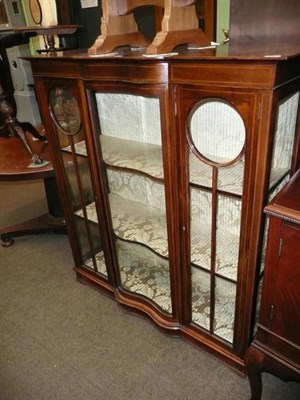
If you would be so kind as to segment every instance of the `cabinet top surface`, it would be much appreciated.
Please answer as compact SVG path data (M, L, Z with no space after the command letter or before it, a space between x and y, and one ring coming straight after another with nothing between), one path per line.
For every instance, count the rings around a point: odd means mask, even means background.
M183 47L170 53L161 55L145 56L145 49L125 50L108 54L103 54L91 56L83 49L72 51L58 52L53 54L39 55L33 57L36 59L44 58L57 59L62 58L67 59L98 60L114 60L118 59L125 60L134 60L141 61L158 60L195 61L204 61L208 60L217 61L234 61L236 60L274 62L300 57L300 43L273 43L267 42L232 43L197 49L191 48L187 49Z

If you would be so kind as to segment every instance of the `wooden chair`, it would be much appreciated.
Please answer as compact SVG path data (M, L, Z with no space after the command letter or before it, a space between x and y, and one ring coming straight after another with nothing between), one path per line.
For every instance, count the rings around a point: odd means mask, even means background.
M105 54L113 51L118 47L125 46L146 47L146 54L153 55L172 51L177 46L183 44L194 44L200 46L210 45L210 41L199 27L195 4L196 0L129 0L125 1L111 0L102 0L103 15L101 21L101 34L96 40L94 44L88 51L90 55ZM139 30L134 18L133 12L137 7L152 5L158 7L162 7L164 11L161 27L151 44Z

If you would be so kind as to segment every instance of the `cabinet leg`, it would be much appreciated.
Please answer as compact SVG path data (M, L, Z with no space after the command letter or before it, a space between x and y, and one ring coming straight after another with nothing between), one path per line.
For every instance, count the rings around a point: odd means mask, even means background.
M14 239L8 234L2 234L1 237L1 246L4 247L9 247L13 245L14 243Z
M247 352L246 357L246 370L251 389L251 400L261 400L262 392L262 368L263 360L264 356L262 352L251 346L250 347Z

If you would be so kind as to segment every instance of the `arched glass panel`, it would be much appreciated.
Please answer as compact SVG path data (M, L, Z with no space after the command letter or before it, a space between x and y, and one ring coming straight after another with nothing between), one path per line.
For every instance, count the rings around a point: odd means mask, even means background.
M199 102L192 112L190 119L190 137L191 145L196 153L201 157L212 163L223 164L227 164L232 162L238 158L243 149L245 141L245 128L243 120L237 110L228 103L220 99L212 98Z

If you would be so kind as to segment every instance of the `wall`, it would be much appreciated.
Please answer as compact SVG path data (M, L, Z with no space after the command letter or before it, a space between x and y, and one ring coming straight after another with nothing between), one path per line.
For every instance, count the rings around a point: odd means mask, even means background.
M223 32L222 29L229 29L230 17L230 0L217 0L217 17L216 40L218 43L222 43L224 41L225 37Z

